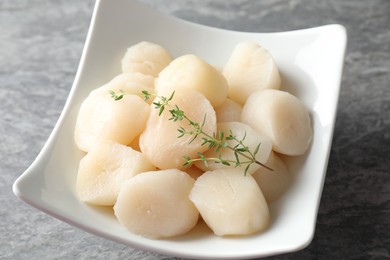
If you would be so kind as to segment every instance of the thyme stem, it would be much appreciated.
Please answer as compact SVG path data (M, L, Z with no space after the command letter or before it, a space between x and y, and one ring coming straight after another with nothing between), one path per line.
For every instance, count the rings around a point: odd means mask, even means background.
M202 161L208 168L208 161L212 161L226 165L236 167L246 165L244 172L245 176L252 164L257 164L267 169L272 171L272 169L255 159L260 147L260 143L253 152L244 144L245 136L241 139L239 139L230 131L229 135L227 135L223 132L210 134L203 131L203 127L206 120L206 114L204 117L202 123L192 121L177 105L172 105L171 102L174 96L175 92L173 91L170 97L158 96L147 91L142 91L141 95L146 102L151 96L157 97L152 104L159 110L159 117L164 111L167 106L171 115L169 119L175 122L178 121L186 121L191 128L191 130L187 130L182 127L178 128L179 135L178 138L188 135L192 136L189 143L193 142L198 136L202 136L203 141L201 145L208 145L209 148L214 148L216 153L222 148L230 149L235 154L235 160L228 160L221 157L205 157L202 153L198 153L199 158L191 158L187 156L182 156L186 160L182 166L189 166L198 161ZM126 93L122 91L118 93L111 90L109 92L112 98L117 101L123 98ZM247 159L249 161L242 161L239 159L239 155ZM236 145L230 145L228 141L234 141Z

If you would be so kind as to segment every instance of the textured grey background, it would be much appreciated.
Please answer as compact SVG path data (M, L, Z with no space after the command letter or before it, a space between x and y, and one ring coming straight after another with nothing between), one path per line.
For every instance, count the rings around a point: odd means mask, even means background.
M190 21L222 28L245 31L266 32L299 29L333 23L341 23L347 28L349 37L333 144L313 242L304 250L270 259L390 259L390 22L390 0L357 1L353 0L325 0L321 1L303 0L267 0L261 1L239 0L229 1L141 0L159 10ZM12 194L11 186L15 179L28 167L43 146L54 126L65 102L75 75L87 32L94 4L93 0L0 0L0 259L174 259L169 257L142 251L96 237L52 218L23 203Z

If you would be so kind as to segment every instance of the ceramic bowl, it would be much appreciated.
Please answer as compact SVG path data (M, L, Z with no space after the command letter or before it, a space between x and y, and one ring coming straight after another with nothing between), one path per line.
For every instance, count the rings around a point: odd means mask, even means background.
M13 188L15 194L25 202L50 215L93 234L134 247L167 255L192 258L202 258L241 259L267 256L299 250L307 246L313 238L320 199L326 173L335 121L346 41L346 30L340 25L328 25L320 27L294 31L273 33L254 33L230 31L195 24L163 14L135 1L125 0L101 0L96 2L90 28L78 70L68 99L57 124L44 147L34 162L15 182ZM75 182L79 161L83 154L75 146L73 135L77 113L81 103L91 90L106 83L120 72L120 60L128 47L141 41L148 41L156 43L167 49L174 57L190 53L195 54L212 64L223 66L236 44L243 41L256 41L268 50L273 55L282 75L283 81L283 89L292 93L301 99L310 111L314 133L312 143L307 154L287 161L288 166L294 177L292 184L282 198L270 205L271 219L270 227L263 233L242 237L220 237L213 235L204 224L200 224L192 231L185 235L171 239L151 240L131 233L118 223L110 209L93 207L79 201L75 193Z

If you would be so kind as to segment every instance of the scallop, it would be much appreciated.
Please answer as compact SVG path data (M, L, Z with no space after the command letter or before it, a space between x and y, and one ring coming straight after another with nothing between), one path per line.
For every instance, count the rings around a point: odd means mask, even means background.
M272 169L272 171L263 167L261 167L254 173L252 175L258 184L263 193L263 194L268 204L280 199L289 187L291 182L291 175L284 161L274 152L272 152L266 164L266 165Z
M218 123L223 122L228 122L241 121L242 106L236 102L230 99L226 99L226 100L222 105L215 108L216 115L217 117L217 121Z
M267 161L272 150L272 142L268 137L259 133L248 125L240 122L225 122L217 124L218 136L223 132L224 137L228 137L230 135L234 136L237 140L226 140L226 142L231 147L237 146L238 149L244 148L244 146L248 147L249 152L253 153L256 160L263 164ZM227 165L213 161L208 161L206 166L201 160L195 163L196 166L205 171L223 168L235 167L241 170L243 174L248 164L246 164L250 159L238 154L236 158L234 151L226 147L222 147L217 151L213 148L204 153L204 157L209 158L221 158L227 161L233 161L228 165ZM256 171L260 166L258 163L252 163L247 171L250 174ZM236 167L234 161L237 161L237 157L242 164ZM250 153L244 152L248 157ZM238 143L242 140L242 144Z
M80 161L76 184L76 190L80 200L91 204L100 205L114 205L121 187L124 182L129 179L142 172L155 170L155 168L144 155L136 151L129 147L110 141L105 140L95 144L87 154Z
M186 119L176 121L170 120L171 116L169 109L175 109L176 105L192 121L201 124L204 120L203 131L211 135L216 132L216 119L215 112L209 101L202 94L190 89L181 88L174 91L173 99L169 102L171 106L166 108L160 115L160 110L152 107L145 129L140 136L139 144L141 150L155 166L161 169L169 169L173 168L184 169L183 165L185 160L182 156L197 157L199 153L205 152L208 148L206 145L202 145L202 136L199 136L193 140L194 135L187 134L179 138L179 134L178 130L181 126L186 131L193 131L194 129ZM169 91L161 93L163 97L170 97L173 93ZM161 98L156 98L154 102L160 102Z
M244 176L239 169L220 169L206 172L197 179L190 194L190 199L199 211L203 219L213 232L218 236L237 235L247 235L262 231L268 226L270 217L268 206L264 197L259 187L254 179L251 175Z
M123 92L127 94L132 94L136 95L143 96L143 91L147 91L150 93L154 93L154 82L155 78L149 75L147 75L137 72L133 72L129 73L123 73L118 75L106 84L92 91L91 94L102 93L109 93L113 91L119 94ZM151 101L148 102L151 103Z
M172 59L168 51L159 45L155 43L143 41L128 48L124 56L121 61L122 71L123 73L132 72L138 72L155 77L157 77L158 73L170 63Z
M241 104L245 103L247 98L255 91L269 88L274 89L279 89L281 84L281 80L278 68L271 54L264 48L255 42L242 42L235 47L228 61L224 66L223 73L227 80L229 85L229 98Z
M191 230L197 224L199 213L195 206L189 199L189 194L194 184L194 180L186 173L176 169L145 172L138 175L126 182L121 189L116 203L114 207L114 213L120 223L132 232L153 239L176 236L184 234Z
M228 91L228 86L225 77L214 67L195 55L190 54L179 57L173 60L165 69L161 71L155 83L156 90L159 95L161 91L168 89L172 91L184 87L193 89L201 93L209 100L213 107L217 107L224 103L227 97Z
M312 139L312 128L309 113L304 104L296 96L284 91L271 89L267 89L252 94L248 99L243 108L242 115L242 121L258 131L266 135L272 140L273 146L273 150L280 153L293 156L301 155L305 153Z
M120 100L116 101L107 93L100 93L96 94L91 94L85 99L80 108L77 117L75 129L75 140L76 144L80 150L88 152L91 146L101 140L111 140L126 145L130 144L144 129L150 110L150 106L140 97L136 95L126 95Z

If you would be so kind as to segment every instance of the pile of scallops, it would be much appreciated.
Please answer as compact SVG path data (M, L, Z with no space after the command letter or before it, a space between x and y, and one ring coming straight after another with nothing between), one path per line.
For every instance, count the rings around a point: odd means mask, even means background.
M222 68L217 68L196 55L190 54L174 58L162 47L154 43L141 42L128 48L121 62L122 72L104 85L92 90L80 106L75 128L75 144L86 154L80 161L75 191L81 201L94 205L112 206L118 222L133 233L154 239L171 237L185 234L195 227L199 221L204 221L216 236L242 236L264 231L268 228L270 217L268 205L282 196L290 185L291 175L282 157L304 155L312 139L312 129L308 110L297 97L281 89L281 77L277 66L271 54L256 42L242 42L235 47ZM178 138L180 126L190 132L191 127L186 120L179 121L169 120L172 116L166 108L162 113L152 104L162 97L169 97L174 93L170 105L179 107L194 122L203 123L203 131L211 135L222 132L226 135L231 133L253 151L260 145L255 159L272 170L254 163L244 175L246 165L238 166L229 166L211 161L207 165L200 160L188 167L183 166L185 156L196 159L200 154L207 158L236 159L234 152L224 147L217 152L202 143L202 138L198 137L192 141L193 136L187 135ZM113 92L126 93L121 100L116 100L109 94ZM157 95L145 101L143 97L142 90ZM235 140L227 140L232 147L236 145Z

